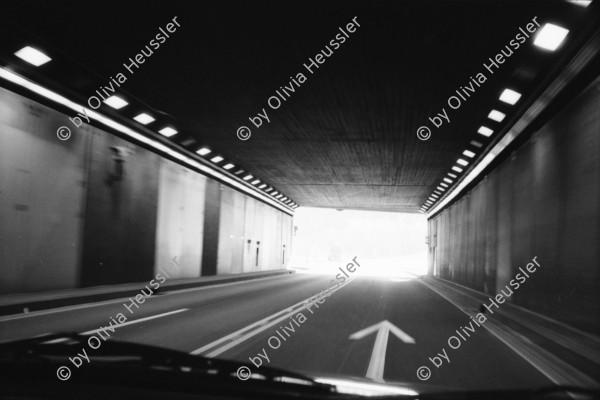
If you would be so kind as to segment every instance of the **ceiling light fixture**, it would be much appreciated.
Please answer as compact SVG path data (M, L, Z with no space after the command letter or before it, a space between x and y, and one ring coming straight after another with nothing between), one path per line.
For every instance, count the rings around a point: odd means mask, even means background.
M521 95L521 94L513 90L509 89L505 89L499 98L502 101L511 105L513 105L520 99Z
M14 54L18 57L27 62L37 67L42 65L50 61L52 59L42 52L30 46L26 46L15 53Z
M569 32L569 30L556 25L550 23L546 23L541 29L534 40L533 44L541 48L552 51L556 50L564 40Z
M147 124L152 122L156 120L151 116L145 113L142 113L138 115L133 119L140 123L144 125L148 125Z
M103 102L111 107L115 109L120 109L130 104L123 99L117 96L111 96L106 99Z
M178 133L179 132L170 127L165 127L158 132L164 136L169 137L170 137Z
M488 114L488 118L498 122L501 122L506 116L507 115L497 110L493 110Z
M196 153L202 156L203 156L210 153L211 151L211 150L205 147L202 148L196 151Z
M481 126L478 130L477 132L482 135L488 137L492 135L494 131L489 128L484 126Z

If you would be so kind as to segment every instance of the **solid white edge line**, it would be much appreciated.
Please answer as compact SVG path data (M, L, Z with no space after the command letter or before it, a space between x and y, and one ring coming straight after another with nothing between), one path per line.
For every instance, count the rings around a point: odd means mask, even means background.
M597 383L584 373L576 369L569 364L531 342L528 346L532 348L535 346L541 350L540 353L544 352L555 359L564 364L564 368L558 372L551 367L542 362L537 362L530 357L520 352L514 348L512 344L498 334L495 329L502 331L492 325L490 326L483 324L482 325L487 331L524 360L540 373L557 385L569 385L573 382L565 382L563 378L565 376L562 372L566 369L571 369L570 373L575 373L578 375L578 379L584 381L588 384ZM442 293L436 288L428 284L422 280L418 280L421 284L429 289L443 298L469 317L473 317L471 315L452 300ZM523 337L520 333L519 336ZM570 394L572 398L574 396Z

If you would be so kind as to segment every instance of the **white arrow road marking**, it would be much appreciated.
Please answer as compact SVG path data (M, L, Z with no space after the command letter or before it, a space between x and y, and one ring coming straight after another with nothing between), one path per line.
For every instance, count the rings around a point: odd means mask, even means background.
M376 381L383 382L383 378L385 363L385 358L388 340L390 331L397 337L405 343L414 344L415 340L409 335L404 332L393 324L386 320L380 322L357 332L349 336L349 339L358 340L363 338L375 332L377 332L375 343L371 357L366 375L367 378L370 378Z

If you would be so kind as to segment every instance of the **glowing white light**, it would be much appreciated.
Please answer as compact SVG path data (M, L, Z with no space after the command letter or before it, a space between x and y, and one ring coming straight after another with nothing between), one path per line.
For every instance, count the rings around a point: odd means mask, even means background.
M490 129L490 128L483 126L481 126L478 130L477 132L482 135L486 136L487 137L491 136L493 134L493 130Z
M164 136L169 137L170 137L178 133L179 132L170 127L165 127L158 132Z
M505 89L502 93L499 99L502 101L511 105L513 105L520 99L521 95L521 94L513 90L509 89Z
M211 150L205 147L202 148L196 151L196 153L203 156L210 153L211 151ZM227 167L226 169L228 169ZM233 165L232 166L233 168Z
M42 65L50 61L52 59L42 52L30 46L26 46L20 50L15 53L14 54L18 57L31 64L37 67Z
M541 29L537 35L534 41L534 45L549 50L553 51L557 49L564 40L569 32L569 30L556 25L550 23L546 23Z
M129 104L128 102L117 96L111 96L104 100L103 102L111 107L115 109L120 109L124 107Z
M493 110L488 114L488 118L498 122L501 122L506 116L507 115L497 110Z
M156 120L151 116L145 113L142 113L138 115L133 119L140 123L145 125L154 121Z

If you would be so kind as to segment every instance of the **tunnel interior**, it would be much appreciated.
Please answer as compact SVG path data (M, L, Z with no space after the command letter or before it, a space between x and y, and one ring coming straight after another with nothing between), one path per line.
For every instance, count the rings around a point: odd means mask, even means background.
M381 302L364 308L365 316L386 310L397 316L404 307L417 311L421 303L431 301L441 327L450 319L449 303L479 323L503 307L495 335L508 344L554 383L574 383L598 387L600 331L600 1L537 2L387 1L255 1L189 2L141 1L86 3L84 15L73 16L79 1L9 1L0 15L0 301L0 311L26 313L45 303L64 306L62 298L93 295L112 288L121 294L166 272L175 292L229 278L228 284L250 277L258 281L289 274L300 284L285 286L295 297L307 276L326 275L340 282L326 296L353 282L355 269L371 281L355 293L372 293ZM535 345L552 347L553 356L530 355L517 337L527 337L536 333ZM383 328L410 343L411 335L398 333L383 322ZM427 296L414 290L409 281L428 287ZM434 332L434 323L419 315L416 319ZM266 293L260 308L277 302ZM216 303L234 302L222 291ZM384 380L369 367L366 377ZM249 327L251 312L240 305ZM349 304L364 298L357 294L346 299ZM377 278L386 284L374 290ZM216 331L206 336L218 341ZM388 289L392 283L405 290Z

